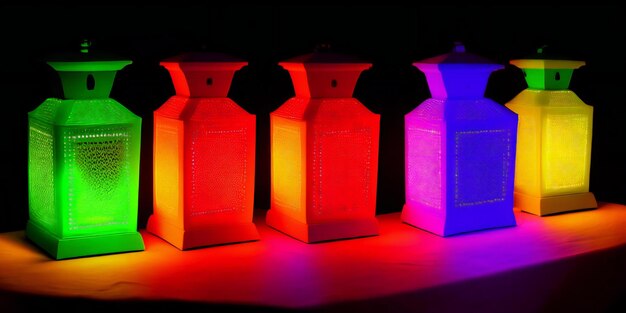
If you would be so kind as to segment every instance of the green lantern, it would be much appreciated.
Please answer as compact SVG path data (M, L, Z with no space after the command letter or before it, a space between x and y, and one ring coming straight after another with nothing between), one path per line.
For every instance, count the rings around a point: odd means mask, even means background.
M79 53L52 59L47 62L59 74L63 87L64 99L48 98L34 110L28 113L28 178L29 218L26 229L26 236L56 259L62 259L113 253L144 250L143 240L137 229L139 171L140 153L141 118L109 96L117 72L132 62L131 61L90 52L88 43L84 42Z

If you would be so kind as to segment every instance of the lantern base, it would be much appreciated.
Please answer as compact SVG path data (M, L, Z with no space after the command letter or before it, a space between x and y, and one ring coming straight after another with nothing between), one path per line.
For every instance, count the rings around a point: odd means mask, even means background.
M141 251L145 250L143 239L139 232L129 232L86 236L67 238L60 238L35 223L28 221L26 229L26 237L32 241L48 253L57 260L73 258L125 252Z
M401 221L412 226L416 227L431 233L441 236L445 236L445 232L443 218L427 211L428 210L420 210L420 209L411 207L405 204L402 211L401 216Z
M514 197L515 207L525 212L540 216L589 209L594 209L598 207L597 202L593 193L588 192L557 196L537 197L515 192Z
M152 214L149 219L146 227L147 231L165 240L180 250L185 250L208 246L246 242L259 240L260 237L257 229L253 222L245 223L233 223L208 225L204 226L200 229L185 230L175 226Z
M303 242L308 243L345 239L378 235L378 222L376 218L362 218L327 222L311 224L304 223L293 218L270 209L267 213L266 218L267 225L277 230Z
M452 215L448 215L447 218L430 209L416 207L405 204L401 214L401 220L405 223L420 229L442 237L446 237L460 234L499 228L512 227L517 225L513 210L505 210L500 208L496 209L478 211L458 212Z

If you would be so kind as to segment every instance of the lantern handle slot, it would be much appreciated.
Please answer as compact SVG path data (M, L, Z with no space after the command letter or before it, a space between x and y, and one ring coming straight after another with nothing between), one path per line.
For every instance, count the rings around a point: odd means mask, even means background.
M86 86L87 90L94 90L95 88L95 79L93 75L92 74L88 74L86 80Z
M91 47L91 41L90 41L87 39L83 39L80 45L81 49L80 50L81 53L85 53L85 54L89 52L89 48Z

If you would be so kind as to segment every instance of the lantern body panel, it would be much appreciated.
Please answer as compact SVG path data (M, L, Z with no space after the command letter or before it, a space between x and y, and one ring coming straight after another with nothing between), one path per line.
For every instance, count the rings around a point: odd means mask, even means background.
M289 100L277 110L271 113L272 190L271 206L267 216L268 224L304 242L312 242L364 236L377 234L377 222L375 218L375 209L378 156L379 116L366 109L356 98L300 98L296 97Z
M446 129L443 118L444 110L443 101L427 100L405 116L405 170L406 204L403 214L403 219L406 219L406 208L410 207L415 213L411 219L416 225L423 225L423 229L439 234L444 232L444 223L446 215L446 204L447 200L446 193L446 159L447 145L445 145Z
M307 124L303 117L289 114L280 114L276 113L270 113L271 159L271 206L283 214L302 223L307 223L307 218L306 212L307 196ZM286 109L293 106L304 106L308 102L304 99L292 99L282 106Z
M571 90L548 90L526 89L505 105L520 115L518 139L518 149L530 152L516 156L517 168L515 186L517 205L523 210L538 215L544 215L586 208L596 208L595 198L589 191L593 107L586 104Z
M170 220L173 225L177 225L179 228L183 228L184 206L184 164L183 160L184 156L184 123L180 119L162 116L154 112L154 130L153 149L159 153L153 153L153 175L154 195L153 214L159 216L164 220Z
M482 229L515 225L513 210L513 191L515 143L517 116L512 112L487 98L473 100L453 99L429 99L405 116L406 192L406 204L401 217L405 222L442 236Z
M57 259L117 252L143 250L143 241L137 230L138 192L141 119L113 99L76 99L64 100L51 98L29 113L29 210L30 218L26 233ZM100 247L86 247L95 241L104 240L108 235L110 243Z
M252 223L254 192L255 152L255 134L256 120L254 115L248 113L228 98L192 98L181 96L173 96L154 113L154 193L154 213L149 220L148 229L182 250L196 247L258 239L257 229Z

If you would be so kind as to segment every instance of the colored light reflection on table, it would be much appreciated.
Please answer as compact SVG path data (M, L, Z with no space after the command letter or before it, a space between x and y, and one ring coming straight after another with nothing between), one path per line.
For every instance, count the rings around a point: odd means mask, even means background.
M205 249L195 249L183 252L147 232L142 233L147 250L141 253L117 254L52 262L24 240L24 232L0 233L0 289L34 294L116 300L177 300L207 303L236 304L285 308L303 308L377 299L388 296L409 294L505 272L525 269L540 265L565 260L571 257L626 245L626 206L614 204L601 204L597 210L550 216L543 218L515 210L518 227L470 233L444 238L403 225L397 213L380 215L380 236L308 245L285 236L266 226L259 215L255 221L263 240L241 245L226 245Z

